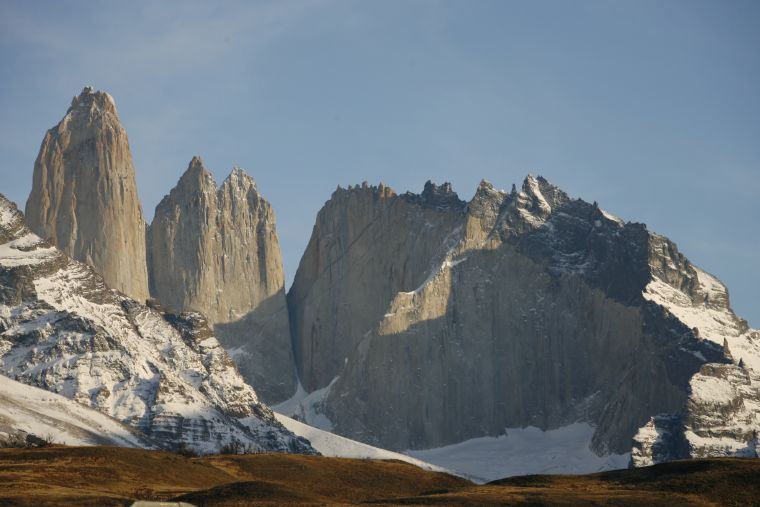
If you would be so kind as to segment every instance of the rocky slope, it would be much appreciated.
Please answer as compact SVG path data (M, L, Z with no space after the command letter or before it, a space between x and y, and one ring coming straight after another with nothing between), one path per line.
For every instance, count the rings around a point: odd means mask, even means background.
M0 195L0 373L18 381L56 393L103 413L140 432L163 447L187 446L200 452L214 452L233 441L250 450L314 453L307 440L297 437L278 422L269 408L259 402L256 392L244 381L202 317L197 313L168 314L155 307L145 306L110 288L89 266L73 260L27 229L22 216L9 201Z
M125 447L135 447L152 448L154 444L136 431L97 411L57 394L17 382L0 374L0 448L27 443L34 443L35 438L46 439L56 444L77 445L107 445Z
M139 301L144 301L148 296L148 285L145 255L145 225L136 187L134 170L127 135L120 122L113 99L109 94L87 87L75 98L63 119L46 133L35 163L33 186L26 207L26 218L31 229L40 236L49 240L64 252L75 259L91 265L105 280L108 285Z
M195 156L175 188L158 204L148 235L151 294L173 311L195 311L203 313L215 327L217 337L232 355L245 379L253 386L266 402L283 401L297 390L284 287L284 275L274 213L269 203L260 195L252 178L240 169L234 169L219 188L200 159Z
M756 457L760 454L758 439L760 432L760 332L749 328L746 322L735 315L730 308L727 289L720 281L676 255L670 257L671 261L659 266L644 293L644 297L658 304L691 329L700 339L723 345L729 364L704 364L690 380L688 397L684 404L673 411L656 415L635 434L632 461L638 467L666 461L691 457L741 456Z
M700 282L699 273L668 239L650 233L643 224L626 223L592 204L572 198L542 178L527 177L519 191L503 192L483 181L470 203L460 201L448 186L427 185L422 195L397 195L389 188L365 186L336 191L321 211L288 298L297 366L306 391L323 390L317 404L299 413L325 416L336 432L369 443L395 449L436 447L531 425L547 431L585 420L596 428L591 447L599 454L630 452L632 437L656 415L678 413L694 401L693 383L708 372L705 363L731 364L728 349L748 355L758 354L750 330L731 312L725 292L717 281ZM723 323L714 334L684 318L671 303L657 300L652 294L666 286L688 294L687 308L719 312ZM731 329L728 347L722 346L726 326Z

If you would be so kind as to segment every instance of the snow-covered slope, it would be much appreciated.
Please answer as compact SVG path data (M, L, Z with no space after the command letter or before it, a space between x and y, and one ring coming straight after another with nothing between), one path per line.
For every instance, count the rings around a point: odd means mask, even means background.
M486 482L516 475L537 474L578 474L625 468L630 464L630 454L599 456L591 450L590 446L594 431L593 427L585 423L575 423L555 430L543 431L536 427L518 428L509 428L504 435L497 437L481 437L444 447L422 450L406 451L406 454L440 466L478 482Z
M760 331L749 328L746 321L736 316L730 306L728 290L717 278L693 265L680 254L666 238L652 235L650 265L652 277L643 294L644 298L656 304L683 324L699 339L721 347L729 363L711 363L700 357L705 364L690 378L688 399L678 412L654 415L646 425L640 428L634 439L632 461L635 466L644 466L668 460L689 457L742 456L757 457L760 428Z
M400 460L430 471L451 473L448 469L402 454L382 449L365 444L310 426L279 413L275 413L275 416L280 423L295 434L308 439L313 447L323 456L362 459L391 460Z
M254 390L246 384L202 317L192 313L177 315L166 314L157 307L148 307L110 289L90 267L71 259L29 231L14 205L0 195L0 372L18 381L54 392L101 412L141 432L164 447L185 445L200 452L213 452L234 441L251 450L314 453L307 441L294 435L278 422L268 407L260 403Z
M310 426L328 432L332 432L333 428L332 422L324 413L324 402L329 393L331 387L337 379L337 376L328 386L310 393L306 393L301 383L297 383L297 391L291 398L272 407L275 412L292 418L299 421L305 421Z
M337 435L331 432L332 423L323 413L323 402L329 391L329 386L311 393L307 394L299 382L297 386L297 392L289 399L272 407L278 421L295 434L306 438L319 453L325 456L362 459L401 460L427 470L440 472L457 473L452 470L417 459L408 455L379 448ZM300 421L309 421L308 425Z
M112 445L128 447L145 447L149 448L153 445L148 439L110 417L57 394L17 382L0 374L0 440L16 435L33 434L40 438L49 438L53 443L72 445Z
M729 305L728 290L718 279L695 266L691 266L695 274L684 287L676 287L656 275L647 286L643 297L662 306L697 334L700 338L708 340L722 346L727 345L730 353L737 363L741 361L754 371L760 372L760 331L749 328L746 322L735 315Z

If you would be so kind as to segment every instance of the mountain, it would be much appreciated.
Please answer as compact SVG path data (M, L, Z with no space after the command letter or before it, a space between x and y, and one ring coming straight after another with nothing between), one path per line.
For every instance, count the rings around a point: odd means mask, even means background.
M227 445L237 445L252 451L315 453L308 441L295 435L279 423L270 409L259 401L256 392L245 382L201 315L196 313L169 314L154 305L148 307L110 288L92 268L72 259L27 229L23 217L9 201L0 195L0 373L20 382L56 393L102 413L137 431L164 448L188 447L199 452L215 452Z
M498 437L508 428L535 427L543 431L558 430L582 421L594 428L588 444L598 456L630 454L634 437L664 418L674 421L672 439L655 427L659 448L673 448L673 456L732 455L752 445L760 411L754 401L760 349L758 334L732 313L724 285L689 262L670 240L649 231L644 224L625 222L592 203L573 198L541 177L527 176L520 190L502 191L483 181L470 201L462 202L448 184L439 187L429 182L421 194L397 194L384 185L338 188L320 212L288 297L296 362L310 404L292 411L350 438L396 450L437 448L481 437ZM728 416L742 416L735 425ZM690 441L679 448L678 439Z
M104 279L108 285L139 301L144 301L148 296L148 282L145 255L145 224L137 192L133 165L127 135L120 122L113 98L106 93L87 87L72 102L64 118L46 133L34 166L33 186L26 205L26 218L30 228L38 235L48 240L74 259L90 264Z
M126 426L100 412L58 394L12 380L0 374L0 448L15 440L23 441L27 435L49 440L53 443L74 446L86 446L103 445L152 449L157 445L135 429ZM317 429L280 414L274 414L277 420L296 435L306 438L322 456L359 459L394 460L412 464L422 469L437 472L446 472L445 469L405 455L380 449Z
M607 213L596 204L571 197L541 177L530 176L507 193L483 181L467 203L448 185L426 184L421 194L398 194L385 185L338 188L321 211L287 296L273 210L246 173L236 168L219 187L197 156L157 209L150 228L143 222L127 138L110 95L84 88L61 122L47 133L35 165L33 188L27 203L28 222L37 235L24 228L19 213L3 199L0 260L0 372L74 399L115 419L163 446L184 444L205 452L236 441L251 449L314 452L314 448L287 429L305 422L364 443L442 460L458 451L464 464L495 446L509 452L539 438L558 444L532 457L531 470L550 471L556 457L581 471L630 461L637 466L686 457L757 456L760 425L760 334L732 312L727 289L718 279L693 265L669 239ZM276 418L260 397L300 421ZM503 462L505 473L519 473L522 463ZM328 436L303 429L322 442Z
M293 395L297 384L292 351L284 285L284 274L273 209L258 191L252 178L240 169L234 169L219 188L199 157L194 157L178 183L156 208L148 235L151 293L165 306L176 312L195 311L203 313L215 327L215 334L232 356L244 377L267 403L281 401Z
M300 263L288 296L293 344L300 382L308 392L326 387L342 370L346 361L367 332L381 320L391 299L402 289L418 286L424 281L429 262L456 228L465 205L448 186L441 188L428 184L421 196L408 195L398 196L387 186L372 187L366 184L346 189L338 188L318 214L312 235Z

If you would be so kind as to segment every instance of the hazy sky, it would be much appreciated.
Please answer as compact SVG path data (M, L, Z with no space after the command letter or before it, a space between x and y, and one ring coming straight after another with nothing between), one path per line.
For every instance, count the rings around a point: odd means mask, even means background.
M476 1L377 1L179 2L32 2L0 1L0 191L23 206L31 186L33 164L45 131L58 122L84 84L111 92L130 140L143 207L149 220L158 201L176 182L193 155L201 155L219 183L235 164L248 170L275 208L288 281L292 280L318 211L337 185L382 181L399 191L420 191L426 180L451 181L461 197L469 199L482 177L506 189L529 173L541 174L574 196L598 201L603 208L672 238L692 261L721 278L730 287L734 309L758 328L760 322L760 1Z

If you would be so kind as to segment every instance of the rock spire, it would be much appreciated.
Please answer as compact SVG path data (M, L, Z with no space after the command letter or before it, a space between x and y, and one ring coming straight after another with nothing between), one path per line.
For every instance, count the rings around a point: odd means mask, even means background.
M88 263L103 277L108 285L137 300L144 301L148 295L145 237L146 226L137 192L134 169L126 132L121 125L113 98L106 93L87 87L72 102L64 118L46 133L35 163L32 190L26 204L26 219L32 231L49 240L74 259Z
M148 234L151 294L172 311L197 311L206 315L215 326L217 335L227 348L236 350L234 356L241 372L268 403L284 400L295 392L296 380L293 362L284 285L284 274L273 208L259 193L254 180L241 169L235 168L219 188L199 157L194 157L178 183L158 205Z

